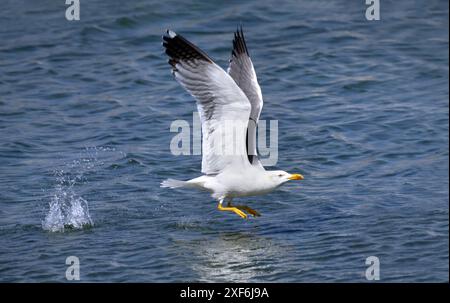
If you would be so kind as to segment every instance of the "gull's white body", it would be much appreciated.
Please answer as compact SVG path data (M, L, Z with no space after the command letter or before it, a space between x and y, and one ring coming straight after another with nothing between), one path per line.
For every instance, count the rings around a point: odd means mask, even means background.
M181 181L170 179L164 181L162 185L165 187L177 188L178 187L189 187L204 190L210 192L215 199L232 198L261 195L269 193L288 180L289 174L286 174L286 180L277 176L285 172L280 171L266 171L258 167L253 166L243 171L239 170L238 173L232 169L225 170L218 174L213 176L205 175L186 181Z
M231 202L232 198L267 194L289 180L296 180L304 178L297 174L292 175L282 171L266 171L258 159L255 145L256 139L256 127L263 105L263 101L261 92L253 65L249 55L241 29L234 34L232 57L227 73L215 63L206 54L181 36L171 31L167 32L168 36L163 36L164 44L175 78L197 101L198 110L202 124L202 170L203 176L186 181L170 179L161 182L162 187L176 188L180 187L195 188L208 191L219 201L219 210L232 210L244 217L238 210L220 208L224 198ZM225 127L230 121L235 131L230 134ZM232 153L223 152L232 145ZM247 144L246 135L251 143Z

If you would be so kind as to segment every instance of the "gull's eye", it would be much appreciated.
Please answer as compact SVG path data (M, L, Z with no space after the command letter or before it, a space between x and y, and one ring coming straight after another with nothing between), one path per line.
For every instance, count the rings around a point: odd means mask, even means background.
M277 175L280 177L281 177L284 175L282 174Z

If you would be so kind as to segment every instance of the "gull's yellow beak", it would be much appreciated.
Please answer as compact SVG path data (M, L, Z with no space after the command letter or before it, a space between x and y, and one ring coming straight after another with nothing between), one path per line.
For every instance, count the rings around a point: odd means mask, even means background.
M299 174L293 174L287 179L292 180L302 180L304 179L303 175Z

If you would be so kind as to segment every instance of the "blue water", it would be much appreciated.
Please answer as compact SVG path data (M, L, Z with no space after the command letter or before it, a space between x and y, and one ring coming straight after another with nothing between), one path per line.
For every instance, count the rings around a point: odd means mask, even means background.
M65 21L65 1L3 1L0 10L0 282L66 281L67 256L79 257L81 281L179 282L188 281L243 282L365 282L366 258L373 255L380 259L380 282L449 281L449 212L449 106L448 1L381 1L381 21L366 21L364 1L235 1L202 3L195 1L81 1L81 21ZM201 156L172 156L169 145L174 134L169 132L170 123L178 118L190 121L196 108L193 99L173 80L160 41L166 27L178 31L204 49L224 68L228 64L233 30L242 22L264 97L263 120L279 120L279 154L276 169L303 173L305 181L289 183L270 195L240 199L262 213L261 217L244 221L234 214L216 211L216 203L204 192L158 188L164 178L188 179L199 175Z

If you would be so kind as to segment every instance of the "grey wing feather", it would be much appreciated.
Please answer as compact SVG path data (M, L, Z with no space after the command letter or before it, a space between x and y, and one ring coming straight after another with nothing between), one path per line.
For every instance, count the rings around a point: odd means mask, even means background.
M244 138L247 130L247 122L250 116L251 106L249 101L245 94L225 71L214 63L208 55L186 39L172 31L168 31L163 38L163 45L169 58L169 63L172 67L172 71L176 79L197 101L197 105L202 123L202 172L206 174L216 174L231 166L245 167L245 165L249 165ZM236 135L242 137L242 140L233 139L230 133L226 131L226 125L229 121L236 126ZM233 143L235 153L229 154L222 152Z
M228 69L228 73L245 94L249 100L251 105L250 119L248 127L247 140L247 149L249 161L253 164L260 164L257 156L256 143L256 128L263 105L262 93L259 85L254 67L248 51L243 32L242 27L234 33L233 48L229 66Z

